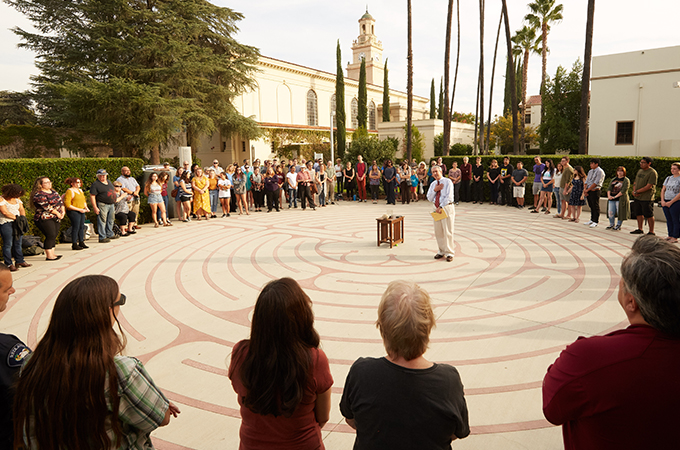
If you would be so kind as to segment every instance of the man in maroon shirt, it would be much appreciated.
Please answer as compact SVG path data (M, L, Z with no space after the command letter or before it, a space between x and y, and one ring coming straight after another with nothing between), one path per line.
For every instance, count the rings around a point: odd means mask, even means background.
M543 383L543 413L552 424L562 425L565 449L591 450L668 449L680 448L680 432L678 406L680 402L680 293L680 248L655 236L643 236L634 243L631 252L622 262L618 298L631 326L604 336L582 337L566 348L549 368Z
M358 155L358 161L356 165L356 177L360 202L366 202L366 181L367 167L361 155Z
M463 163L460 168L461 170L461 184L460 193L461 201L466 202L471 202L470 188L470 184L472 177L472 166L469 162L468 163L469 159L466 155L463 159Z

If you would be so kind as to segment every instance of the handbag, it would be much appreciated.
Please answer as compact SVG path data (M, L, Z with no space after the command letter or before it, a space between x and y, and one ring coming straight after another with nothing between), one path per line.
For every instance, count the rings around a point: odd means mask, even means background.
M317 191L316 183L311 183L310 187L310 191L312 195L318 194L318 189Z
M177 198L178 192L178 188L174 188L171 192L171 197L175 198L176 196Z

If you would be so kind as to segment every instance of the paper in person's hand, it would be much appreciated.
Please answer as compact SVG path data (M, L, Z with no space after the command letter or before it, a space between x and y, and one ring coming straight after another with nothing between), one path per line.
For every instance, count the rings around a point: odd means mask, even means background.
M445 210L441 208L441 212L434 211L430 213L433 218L435 222L447 218L448 216Z

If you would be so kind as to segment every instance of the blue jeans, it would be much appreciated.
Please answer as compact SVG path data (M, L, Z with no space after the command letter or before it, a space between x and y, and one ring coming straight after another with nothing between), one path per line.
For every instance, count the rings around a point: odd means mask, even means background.
M289 196L289 208L295 206L293 207L297 208L297 189L295 188L288 188Z
M113 230L114 218L114 205L97 202L97 206L100 211L97 217L98 228L97 228L99 239L102 240L106 238L110 238L114 236Z
M24 263L24 257L22 251L22 242L23 236L19 236L16 240L13 236L13 221L0 225L0 231L3 241L3 248L2 246L4 264L8 266L12 265L12 258L13 256L17 264Z
M72 210L68 210L66 213L70 220L72 225L72 243L77 243L84 242L84 230L85 214L77 211Z
M608 214L610 225L611 226L613 227L615 223L615 218L618 213L619 207L619 200L609 200L608 203ZM623 221L620 216L617 223L618 227L619 225L620 227Z
M555 198L557 213L559 216L561 213L561 205L562 201L561 188L559 187L554 187L553 191L555 195Z
M663 211L666 217L668 234L671 237L678 239L680 239L680 202L676 202L669 207L663 207ZM4 240L4 234L3 237Z
M162 196L165 207L166 212L166 216L169 221L169 200L167 194L166 196ZM160 209L161 208L157 208L157 218L158 222L162 223L162 213Z
M211 214L216 214L219 206L220 205L219 196L219 191L217 190L210 190L209 193L211 209Z

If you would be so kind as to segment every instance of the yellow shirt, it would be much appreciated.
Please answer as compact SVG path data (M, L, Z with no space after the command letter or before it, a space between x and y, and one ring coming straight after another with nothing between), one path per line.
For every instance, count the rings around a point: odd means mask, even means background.
M85 196L82 190L78 189L71 188L67 190L67 191L64 197L64 202L67 210L69 210L69 205L80 209L84 209L86 205L86 201Z

